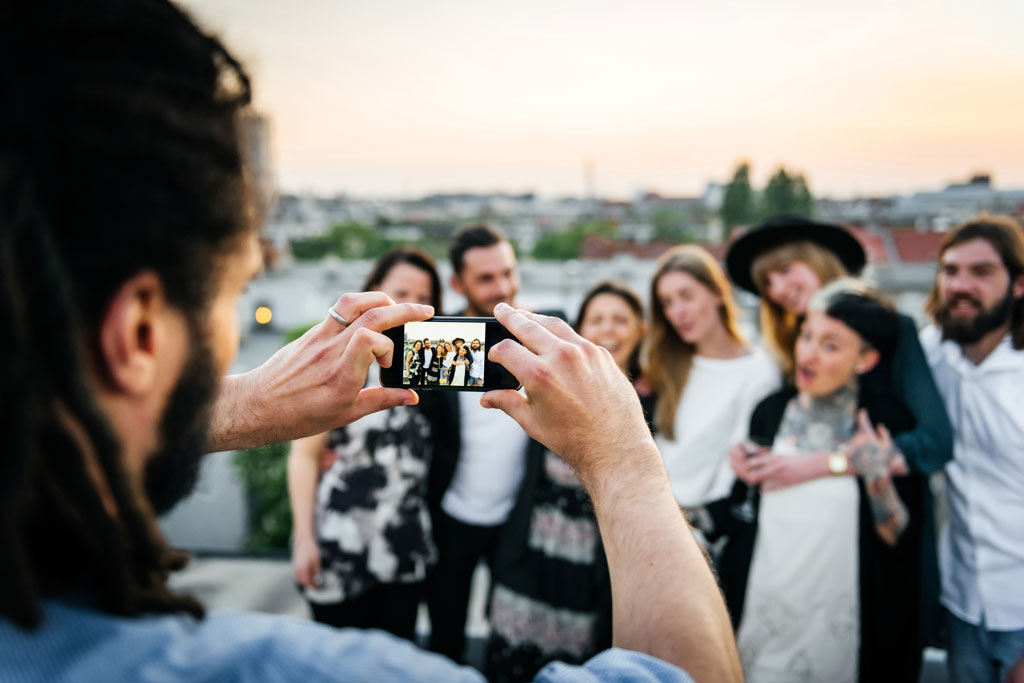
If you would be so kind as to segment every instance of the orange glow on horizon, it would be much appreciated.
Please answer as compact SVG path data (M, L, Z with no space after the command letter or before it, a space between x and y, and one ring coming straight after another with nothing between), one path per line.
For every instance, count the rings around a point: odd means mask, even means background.
M867 1L856 5L823 6L788 0L760 6L732 1L715 6L687 7L665 0L643 0L632 5L530 0L484 6L464 0L422 4L396 0L351 5L317 0L286 8L270 0L186 0L199 19L219 34L254 73L256 104L272 120L278 181L285 190L345 191L353 194L396 195L459 189L581 194L585 159L593 159L598 192L621 197L646 186L671 194L698 194L709 180L726 181L737 159L750 159L759 183L781 163L806 174L817 194L890 193L935 188L979 170L991 172L998 187L1024 186L1024 51L1015 28L1024 25L1024 6L1012 0L989 0L974 4Z

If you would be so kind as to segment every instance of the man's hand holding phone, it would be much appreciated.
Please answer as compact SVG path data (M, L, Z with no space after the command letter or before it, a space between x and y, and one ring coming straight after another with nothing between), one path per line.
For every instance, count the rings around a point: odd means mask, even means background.
M397 388L362 388L374 360L384 368L391 364L393 343L381 332L403 324L428 318L434 313L431 306L411 303L397 304L381 291L342 295L332 308L341 320L329 315L300 338L282 348L261 366L249 372L225 378L210 425L212 450L227 450L305 437L347 424L367 414L395 406L415 404L418 400L414 391Z
M519 423L527 433L563 458L583 476L600 465L601 453L617 450L625 445L640 447L653 444L636 393L607 350L584 339L562 320L515 309L500 303L495 310L496 318L522 343L503 341L491 349L488 358L506 367L523 383L525 394L513 391L491 391L482 396L482 406L502 409Z
M439 391L486 391L496 389L519 389L520 381L501 364L488 361L487 350L506 339L515 339L510 332L493 317L457 317L439 316L386 330L384 334L392 343L394 352L389 365L381 364L380 381L384 387L406 387L418 390Z
M607 350L581 338L563 320L521 311L499 303L494 315L522 344L504 340L492 348L488 358L507 367L522 382L526 394L508 390L488 392L481 397L482 406L504 410L532 436L571 464L591 495L600 528L612 581L613 646L643 652L686 668L695 680L742 681L731 624L714 578L673 497L659 453L650 434L635 391Z

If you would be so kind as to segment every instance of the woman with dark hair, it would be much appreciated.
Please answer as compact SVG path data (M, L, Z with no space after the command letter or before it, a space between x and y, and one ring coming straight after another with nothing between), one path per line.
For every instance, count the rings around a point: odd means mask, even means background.
M581 662L611 644L611 589L605 557L591 501L571 467L535 440L529 446L524 484L502 533L494 566L490 607L491 633L486 652L485 672L491 682L530 680L549 661ZM637 295L624 285L607 281L592 288L582 301L575 327L582 336L610 351L620 369L640 385L638 352L644 332L643 307ZM648 394L644 408L651 408L654 398Z
M294 442L288 464L289 492L293 515L293 563L296 579L317 621L340 627L378 628L413 641L424 576L435 559L424 489L430 454L431 435L428 423L413 406L401 406L366 416L348 426ZM416 249L400 248L381 256L363 289L384 292L397 302L428 303L441 310L440 281L431 258ZM405 363L418 379L423 344L417 340ZM334 454L333 464L321 474L320 463L325 450ZM380 374L371 370L368 381L375 382Z
M763 487L759 493L738 480L731 495L732 506L715 507L719 511L750 505L751 515L716 515L716 531L730 537L718 561L719 575L734 624L745 677L751 683L799 680L841 682L893 680L917 681L924 642L926 605L933 599L920 571L933 538L927 525L929 488L921 474L898 476L899 458L891 437L913 428L913 415L889 392L879 392L858 381L895 347L900 330L899 315L864 289L858 281L846 279L831 284L813 296L794 346L795 383L760 401L750 421L749 434L753 441L769 444L741 454L755 470L773 458L801 458L807 453L826 452L853 476L822 477L792 487Z
M651 331L645 342L646 360L645 373L659 399L655 416L657 439L677 502L697 528L704 529L708 520L703 506L728 495L735 478L728 456L730 447L743 438L751 412L758 401L779 385L779 374L772 361L760 350L749 346L739 330L739 313L733 299L731 287L718 263L708 251L695 245L681 245L666 251L659 260L651 283Z
M405 376L410 384L414 386L418 386L422 378L421 374L422 364L422 350L423 346L421 341L416 340L409 351L406 355L405 364Z

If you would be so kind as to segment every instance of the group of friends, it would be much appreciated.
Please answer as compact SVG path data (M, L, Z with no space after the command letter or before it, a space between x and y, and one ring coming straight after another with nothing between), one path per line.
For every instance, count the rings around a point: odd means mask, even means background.
M250 78L229 51L169 0L39 0L0 8L0 61L7 104L0 112L0 224L0 420L8 445L0 462L0 681L397 680L681 681L914 680L929 631L943 623L952 681L1019 681L1024 672L1024 412L1024 236L1010 218L983 215L948 233L927 308L935 323L921 332L855 277L866 261L860 245L844 229L784 216L749 231L731 245L723 268L698 246L675 247L661 257L652 280L648 315L636 294L613 282L593 287L573 322L517 307L519 280L513 248L496 230L478 225L459 232L451 245L452 289L467 301L462 316L495 316L514 337L487 348L487 357L519 378L523 391L423 392L378 386L375 365L391 364L395 347L383 331L440 313L442 285L431 259L415 249L396 250L379 261L361 293L343 294L318 324L253 371L225 376L238 347L237 301L262 264L241 125L251 98ZM193 489L204 453L250 447L291 440L288 486L294 513L294 569L316 620L346 628L260 614L207 614L196 598L172 590L168 577L188 560L168 544L155 521ZM492 569L485 673L462 665L470 578L482 558ZM763 352L742 337L731 287L761 296ZM944 470L949 520L937 560L928 475ZM430 653L414 647L416 611L424 599L430 613Z
M669 248L654 267L647 313L639 296L622 283L600 282L587 291L572 324L580 336L608 350L621 372L630 379L659 449L675 499L713 563L730 612L744 673L749 681L916 681L925 644L948 641L951 680L997 680L1024 650L1024 593L1008 579L1024 580L1021 537L977 522L1010 518L1022 505L1018 438L1024 430L1006 383L1024 376L1024 238L1021 227L1006 217L983 215L951 231L938 256L939 270L927 308L935 323L919 334L914 322L856 276L867 265L863 246L844 228L793 216L776 216L733 241L721 266L702 246ZM468 595L474 568L483 557L491 570L484 672L491 681L527 680L551 660L581 662L612 645L612 589L593 503L571 467L505 416L482 410L472 395L423 395L418 406L391 409L419 427L406 438L382 438L381 415L296 444L292 458L305 460L310 483L318 462L331 462L316 493L294 501L297 519L319 523L321 555L296 552L296 573L316 614L327 604L393 605L395 612L373 609L368 620L332 623L381 628L413 639L418 604L425 599L431 619L429 647L457 660L464 656ZM498 230L480 224L453 237L451 287L468 301L461 315L485 316L500 302L517 305L518 279L514 251ZM938 544L929 476L945 469L950 503L940 607ZM981 382L977 399L993 403L964 422L963 375L993 368L991 357L1007 363L989 394ZM744 338L732 288L745 288L761 299L762 349ZM417 258L419 291L432 291L439 276L416 249L401 249L384 258ZM979 480L975 461L985 451L989 468L1002 476ZM396 445L400 457L377 457L378 444ZM389 292L387 279L369 280L365 287ZM1000 651L994 633L1013 641ZM416 514L415 536L406 515ZM347 582L348 592L329 588Z
M480 339L476 338L468 343L460 336L449 342L443 339L433 340L426 338L407 343L407 351L405 355L403 377L405 382L413 386L439 385L458 386L482 386L485 360L483 345Z

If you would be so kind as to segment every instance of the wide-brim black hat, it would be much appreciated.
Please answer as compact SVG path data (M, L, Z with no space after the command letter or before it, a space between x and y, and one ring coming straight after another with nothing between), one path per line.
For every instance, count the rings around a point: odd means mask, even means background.
M758 226L746 232L730 245L725 257L725 266L730 278L734 284L758 295L758 288L753 280L751 272L753 261L766 251L781 245L798 241L810 241L834 253L851 275L858 275L866 263L866 254L861 244L851 233L839 226L815 221L800 216L781 215L770 218Z

